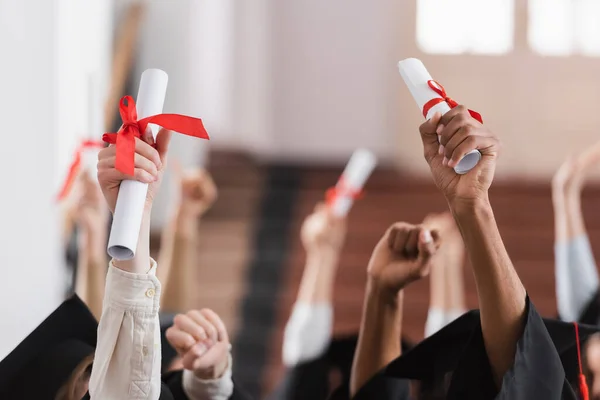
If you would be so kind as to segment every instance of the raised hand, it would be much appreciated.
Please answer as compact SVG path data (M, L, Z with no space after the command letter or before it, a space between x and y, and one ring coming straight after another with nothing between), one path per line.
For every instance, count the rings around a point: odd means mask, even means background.
M212 207L217 198L217 189L211 176L205 169L195 169L181 172L178 166L177 171L181 189L181 195L180 212L190 217L199 217Z
M472 117L464 106L460 105L451 110L443 116L438 113L419 127L424 147L424 155L431 169L432 175L435 183L449 201L469 201L487 199L487 192L493 180L499 149L499 142L495 135L484 126ZM456 174L452 168L457 165L461 158L473 149L479 150L482 156L481 161L470 171L463 175Z
M170 131L162 129L158 133L155 144L149 129L142 139L136 138L135 143L135 172L134 176L128 176L120 172L115 168L116 152L116 147L112 145L101 150L98 155L98 178L101 188L110 210L114 213L115 206L121 181L131 179L149 184L146 200L146 207L150 207L152 203L154 196L160 185L161 180L166 162L166 157L171 135Z
M216 379L222 376L229 366L229 352L231 347L227 331L224 324L218 315L210 309L192 310L185 314L178 314L174 320L174 325L167 330L166 335L168 341L181 357L184 368L194 372L194 375L200 379Z
M384 289L394 296L404 287L411 282L427 276L431 267L432 259L439 245L439 239L436 231L431 231L422 226L414 225L402 222L397 222L391 226L377 244L373 252L367 269L370 279L380 287Z
M76 207L76 216L78 224L86 230L101 230L106 227L107 221L108 211L102 197L102 193L97 181L90 176L87 172L83 172L78 178L80 190L79 198Z
M336 218L331 214L325 204L319 203L315 208L314 212L305 219L301 229L301 236L302 242L307 252L319 252L332 250L338 253L343 245L346 233L346 222L345 218Z

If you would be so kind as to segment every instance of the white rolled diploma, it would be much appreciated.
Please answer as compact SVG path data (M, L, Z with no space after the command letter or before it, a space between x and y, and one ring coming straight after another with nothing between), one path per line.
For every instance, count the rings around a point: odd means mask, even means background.
M374 169L377 162L375 155L371 152L365 149L357 149L351 157L337 185L342 181L345 188L357 193L361 190ZM331 206L331 210L334 216L339 217L343 217L347 215L352 205L354 200L351 195L344 195L344 191L340 191L341 195L336 197Z
M129 260L135 256L143 214L144 206L148 188L148 184L132 180L123 180L120 186L113 219L108 245L108 254L116 260ZM138 119L162 113L168 80L168 76L164 71L157 69L148 69L142 73L136 104ZM154 137L158 130L157 126L150 125Z
M403 79L421 112L423 111L423 106L432 99L441 98L438 93L432 90L428 85L428 81L433 79L421 61L414 58L408 58L398 63L399 72ZM464 156L454 168L454 171L458 174L465 174L477 165L481 157L481 153L477 150L472 150ZM427 121L437 112L439 112L443 115L451 109L446 102L440 102L431 108L425 117Z

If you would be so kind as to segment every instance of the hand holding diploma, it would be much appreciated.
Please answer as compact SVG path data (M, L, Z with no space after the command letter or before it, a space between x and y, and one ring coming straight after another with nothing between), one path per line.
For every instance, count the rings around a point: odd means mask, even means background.
M424 117L428 120L437 112L444 115L459 104L448 96L442 85L433 80L431 76L421 61L414 58L409 58L398 62L399 71L403 79ZM481 158L481 154L475 149L471 148L457 163L451 165L457 174L465 174L475 167ZM471 116L482 124L482 119L480 114L472 110L468 110ZM441 145L446 145L439 140Z
M349 211L353 203L360 195L363 187L376 165L377 161L375 155L366 149L358 149L353 154L335 187L329 189L326 196L328 205L334 217L345 217Z
M110 133L103 136L105 142L116 145L114 149L114 168L122 174L137 180L124 180L120 185L118 198L111 208L114 217L108 244L108 254L118 260L128 260L134 258L138 243L139 233L145 206L152 197L152 190L147 194L148 189L147 184L151 182L150 178L158 179L158 175L148 175L150 166L139 164L138 151L145 149L138 144L141 137L146 144L154 145L154 129L149 124L159 125L166 129L201 138L208 139L208 136L200 119L176 114L161 114L168 80L167 74L163 71L151 68L143 73L138 94L138 106L130 96L126 96L121 99L119 109L123 124L121 128L116 134ZM159 160L151 159L160 172L166 156L166 148L162 148ZM156 142L157 150L159 149L158 136ZM112 200L107 198L110 206ZM169 139L163 139L167 144ZM149 156L146 152L143 156ZM113 180L118 178L114 175Z

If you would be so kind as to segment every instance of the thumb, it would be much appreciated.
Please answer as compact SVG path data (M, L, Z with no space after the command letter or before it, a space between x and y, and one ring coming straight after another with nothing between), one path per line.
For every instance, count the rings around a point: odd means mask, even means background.
M211 368L216 366L228 357L229 352L230 348L229 343L223 342L217 342L205 352L203 356L199 357L194 361L193 366L194 370Z
M424 150L424 156L428 163L438 154L439 149L439 145L438 136L436 131L442 116L440 112L436 112L433 117L421 125L419 129L421 136L423 144Z
M418 243L418 252L419 250L418 258L419 265L423 265L427 264L435 253L436 249L436 244L433 237L432 232L428 229L423 229L419 232Z
M156 148L162 161L165 161L172 134L172 131L162 128L159 132L156 138Z

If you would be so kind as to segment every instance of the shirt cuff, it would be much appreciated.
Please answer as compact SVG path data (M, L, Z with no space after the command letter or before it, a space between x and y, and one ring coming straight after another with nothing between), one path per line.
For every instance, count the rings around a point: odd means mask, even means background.
M145 312L154 314L158 313L160 302L161 286L156 275L157 264L155 260L151 259L151 267L147 274L138 274L125 271L115 267L112 260L109 264L109 270L107 275L104 305L116 309L127 311Z
M200 379L195 376L192 371L184 370L183 375L183 390L190 400L203 400L207 399L214 400L227 400L232 396L234 388L232 377L232 358L229 353L228 367L220 378L209 380Z

